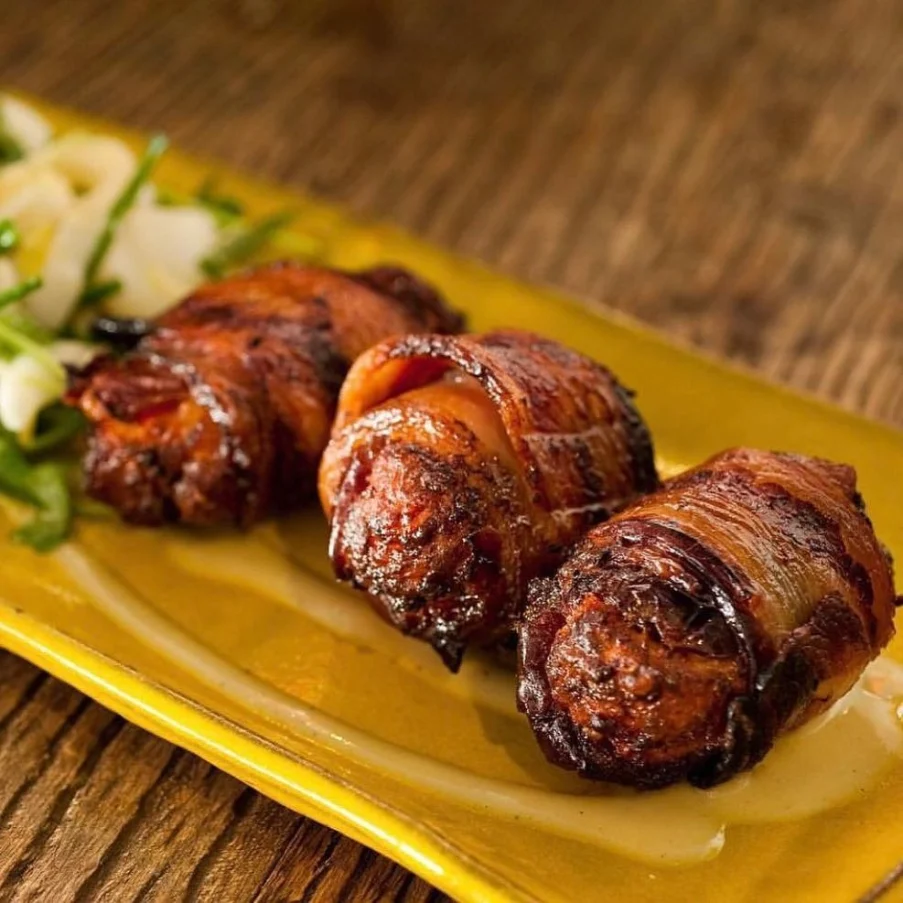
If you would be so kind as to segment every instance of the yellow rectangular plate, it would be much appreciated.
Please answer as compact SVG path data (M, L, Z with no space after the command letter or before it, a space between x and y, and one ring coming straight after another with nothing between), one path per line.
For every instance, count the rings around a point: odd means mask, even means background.
M0 642L147 729L185 747L283 803L376 848L461 900L851 900L903 858L899 814L903 809L903 766L892 765L873 790L816 816L729 827L711 842L711 819L666 819L657 795L644 796L639 823L628 796L599 808L595 789L545 765L514 706L512 674L478 657L452 678L428 650L389 631L359 599L331 582L324 553L325 528L317 511L257 529L249 536L141 530L110 523L81 523L73 543L46 558L5 541L15 508L0 516ZM674 346L624 319L600 317L550 291L524 286L424 244L388 226L362 225L325 206L171 151L159 171L159 181L175 190L191 190L211 171L257 215L290 206L300 211L298 229L323 240L329 264L351 268L398 260L438 284L479 330L504 324L528 328L567 343L605 362L636 390L666 469L686 466L726 446L744 444L820 454L855 464L878 532L903 560L903 439L891 430L769 385ZM642 863L612 851L641 839L646 827L672 839ZM140 136L42 105L58 128L100 127L140 147ZM713 854L723 838L721 853L693 864L666 864L694 846Z

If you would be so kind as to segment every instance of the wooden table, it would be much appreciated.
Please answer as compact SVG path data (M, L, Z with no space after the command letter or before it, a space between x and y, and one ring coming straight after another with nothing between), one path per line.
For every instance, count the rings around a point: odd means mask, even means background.
M885 0L574 0L442 0L314 2L310 0L7 0L0 25L0 81L146 129L163 129L180 145L340 201L363 215L390 218L432 240L529 280L550 283L647 320L667 333L878 418L903 424L903 5ZM127 724L77 693L9 655L0 655L0 900L421 901L443 898L418 879L363 848L270 802L195 758Z

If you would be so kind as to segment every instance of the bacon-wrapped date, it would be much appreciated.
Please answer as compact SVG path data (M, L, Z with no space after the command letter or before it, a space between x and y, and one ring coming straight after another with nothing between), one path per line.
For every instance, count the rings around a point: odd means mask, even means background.
M338 577L367 592L376 609L400 630L430 642L449 667L456 670L467 643L489 644L509 636L525 601L528 580L557 566L563 552L584 530L658 484L649 434L626 391L604 367L556 343L525 332L507 331L478 336L414 336L382 343L356 361L342 390L332 439L320 467L320 496L331 523L330 555Z
M894 633L895 598L891 562L874 533L857 490L853 468L803 456L737 449L718 455L590 531L555 576L534 582L520 632L518 699L549 759L584 776L652 789L685 779L700 787L712 786L757 763L779 735L823 712L848 691Z
M432 289L401 269L384 267L353 274L290 263L269 265L205 285L160 318L125 357L104 356L73 377L67 401L82 410L92 424L84 466L89 494L115 507L127 521L151 525L175 520L193 524L234 523L247 526L273 509L287 510L314 491L318 460L328 440L339 389L350 362L375 342L398 333L455 331L463 324Z

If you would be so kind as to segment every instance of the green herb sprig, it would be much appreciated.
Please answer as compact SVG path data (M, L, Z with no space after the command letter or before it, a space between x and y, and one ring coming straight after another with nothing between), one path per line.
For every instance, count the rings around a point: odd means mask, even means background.
M0 109L0 166L18 161L25 156L24 150L21 145L10 133L2 109Z
M81 411L62 402L58 402L40 411L34 436L24 449L28 456L44 455L58 449L67 444L76 436L83 432L87 425L87 420Z
M34 518L14 532L13 539L40 551L48 551L64 540L70 531L72 519L72 502L64 465L46 460L32 461L28 455L39 456L58 448L72 439L83 428L84 420L81 414L59 403L41 413L36 434L27 449L23 448L14 435L0 425L0 492L31 505L37 509ZM65 385L65 370L42 343L43 337L29 332L5 311L0 317L0 344L15 353L24 353L38 360L58 382L61 392ZM41 286L42 281L36 276L0 293L0 310L24 298ZM23 324L28 322L26 318L20 317Z
M215 178L209 175L201 184L195 194L195 200L204 207L213 213L220 225L227 224L244 215L245 209L243 204L237 199L231 196L222 194L217 190Z
M52 377L60 382L61 389L65 384L65 371L61 364L50 354L45 345L26 332L16 328L12 319L0 315L0 344L15 352L28 355L34 358L44 366ZM40 277L32 277L17 285L0 293L0 310L24 298L42 286L43 282Z
M211 278L220 278L231 268L248 261L271 240L274 235L290 223L296 215L289 211L277 213L250 225L237 234L203 260L200 265L204 273Z
M48 345L54 340L55 336L53 332L39 323L27 314L16 310L6 309L0 315L0 320L16 332L24 336L39 345Z
M96 306L111 297L119 293L122 289L122 282L118 279L112 279L91 285L84 290L79 300L79 307L91 307Z
M39 552L48 552L62 543L69 535L72 523L72 498L66 478L65 468L59 463L45 462L34 466L30 473L29 483L39 502L37 512L33 520L15 530L12 538L18 542L29 546Z
M20 232L13 221L9 219L2 219L0 222L0 255L8 254L17 248L21 240Z
M41 286L42 282L40 278L31 278L4 292L0 292L0 330L5 330L4 337L13 336L11 343L8 339L0 339L0 357L13 357L21 351L22 338L32 343L29 347L49 345L55 335L24 312L16 309L10 309L15 302L24 298Z
M0 309L4 308L24 298L44 285L41 277L29 277L16 285L2 291L0 291Z
M34 463L28 459L12 435L3 430L0 434L0 492L37 508L34 518L14 531L12 538L41 552L49 551L65 540L70 532L72 520L72 500L64 465L58 463L45 461Z
M63 382L65 378L62 366L47 350L44 344L27 331L17 328L16 319L3 314L0 318L0 344L13 353L24 353L34 357ZM23 299L43 285L43 280L39 277L30 277L17 285L0 292L0 311Z
M26 448L7 430L0 425L0 492L31 505L37 510L34 518L13 532L13 539L42 552L50 550L66 539L71 528L73 513L72 500L64 464L40 459L43 455L63 446L82 430L85 421L80 413L59 403L41 412L35 435ZM21 323L4 311L0 316L0 344L15 353L27 354L45 366L62 391L65 385L65 370L42 343L53 336L32 331L28 318L20 316ZM36 276L0 293L0 310L24 298L41 286L42 281Z
M82 298L94 288L99 271L112 243L117 229L123 219L134 204L140 190L149 180L158 161L168 147L168 140L164 135L158 134L151 138L137 166L134 174L110 209L104 227L97 239L85 268Z

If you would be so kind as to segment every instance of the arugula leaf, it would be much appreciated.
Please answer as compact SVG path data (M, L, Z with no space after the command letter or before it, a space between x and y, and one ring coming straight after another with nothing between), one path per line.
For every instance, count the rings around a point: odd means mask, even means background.
M248 260L258 251L278 232L294 219L295 214L289 211L277 213L250 225L204 259L200 265L205 274L212 278L221 278L228 269Z
M0 255L9 253L15 249L20 243L21 237L18 229L11 219L8 218L0 220Z
M29 474L29 483L30 489L38 499L38 509L34 518L14 531L13 536L14 541L27 545L39 552L48 552L68 538L72 522L72 502L64 467L60 464L45 462L32 467Z
M139 162L134 174L112 206L103 229L99 235L85 268L83 294L92 288L104 259L111 245L117 228L134 203L140 190L150 178L159 159L168 147L168 139L159 133L151 138Z

